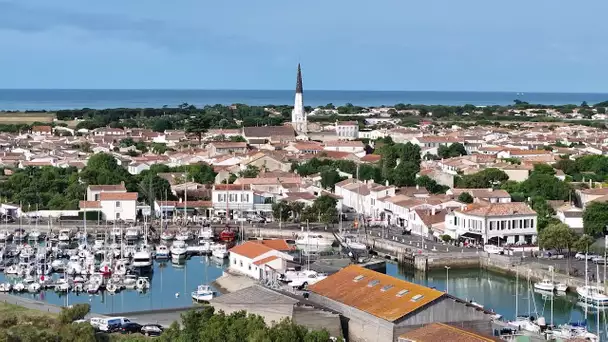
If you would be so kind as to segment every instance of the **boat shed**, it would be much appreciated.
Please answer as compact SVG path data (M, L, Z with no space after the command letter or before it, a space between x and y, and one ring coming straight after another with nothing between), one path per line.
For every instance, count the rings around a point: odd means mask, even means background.
M486 334L492 335L491 321L495 317L493 313L434 289L389 276L357 265L351 265L309 287L309 301L340 313L347 322L344 332L350 342L390 342L397 341L398 337L407 332L435 322L447 323Z
M295 323L306 327L312 330L320 330L325 329L334 337L343 337L341 326L341 322L339 314L315 305L311 305L307 300L297 296L268 288L256 284L246 288L214 298L210 302L217 312L220 310L227 314L243 310L250 314L260 315L268 325L279 322L285 318L289 318Z

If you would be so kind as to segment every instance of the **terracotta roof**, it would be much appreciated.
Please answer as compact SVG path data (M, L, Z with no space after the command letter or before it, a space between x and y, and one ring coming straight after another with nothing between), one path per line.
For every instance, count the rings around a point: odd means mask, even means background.
M89 188L92 191L126 191L124 184L120 184L116 185L90 185Z
M278 257L273 255L259 260L254 262L254 263L252 264L260 266L259 265L265 264L271 261L278 259L281 259Z
M209 145L213 145L214 146L217 148L245 148L247 147L247 143L243 142L219 142L215 141L217 142L210 142Z
M244 256L250 259L253 259L263 254L273 250L273 249L269 247L262 244L251 241L248 241L244 243L236 246L230 249L229 252L243 256Z
M484 205L480 204L471 204L460 210L455 210L465 214L485 217L500 216L525 215L536 215L536 212L527 205L527 204L520 202L513 202L509 203L493 203Z
M512 155L540 155L551 154L551 152L546 150L522 150L517 149L513 150L506 150Z
M103 201L133 201L137 200L138 196L137 192L104 192L100 193L100 200Z
M447 212L446 210L436 210L434 215L432 214L432 210L415 209L416 212L425 225L425 226L429 227L433 225L433 224L444 223Z
M368 154L361 158L360 157L360 161L370 163L375 163L380 161L381 159L381 155L372 154Z
M499 339L481 335L475 332L466 330L442 323L432 323L422 327L409 331L399 336L399 341L406 340L420 342L454 341L463 342L485 342L502 341Z
M208 208L212 207L212 202L210 201L188 201L184 202L174 201L158 201L159 205L166 206L173 206L177 208L184 208L184 206L192 208Z
M289 126L264 126L260 127L247 127L243 128L243 133L247 138L266 137L287 136L291 137L295 137L295 132L293 128Z
M349 146L356 147L362 147L366 146L360 141L356 141L358 140L350 141L337 140L333 141L329 141L325 142L325 146L332 147L345 147Z
M444 295L440 291L416 284L361 267L357 265L350 265L315 284L309 286L309 290L314 293L355 308L388 321L394 321L436 300Z
M273 239L271 240L252 240L251 242L257 243L276 250L281 251L290 251L294 249L295 248L291 246L285 241L287 240L277 239Z
M340 121L335 124L338 126L358 126L358 122L356 121Z
M248 184L216 184L213 189L216 190L224 191L229 190L250 190L250 185Z
M43 132L50 133L52 131L52 127L50 126L33 126L32 128L32 132Z
M101 203L98 201L79 201L79 208L84 209L101 208Z

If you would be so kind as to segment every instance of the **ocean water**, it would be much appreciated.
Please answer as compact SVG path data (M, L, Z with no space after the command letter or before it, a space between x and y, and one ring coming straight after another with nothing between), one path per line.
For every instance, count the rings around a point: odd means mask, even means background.
M51 110L85 108L124 108L161 107L165 105L173 107L185 102L197 106L220 104L228 105L238 103L251 105L286 104L293 104L294 91L290 90L34 90L20 90L0 89L0 110ZM399 103L438 105L458 105L471 104L479 106L512 104L515 99L531 103L552 105L563 104L579 104L585 101L592 104L608 100L608 94L592 93L526 93L504 92L455 92L433 91L340 91L304 90L305 105L316 106L328 104L341 105L348 103L363 106L393 105Z

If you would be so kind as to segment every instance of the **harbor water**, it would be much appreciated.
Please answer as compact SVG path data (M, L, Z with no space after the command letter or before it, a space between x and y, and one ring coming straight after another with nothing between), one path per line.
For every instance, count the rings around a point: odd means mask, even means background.
M57 305L84 303L90 303L92 312L100 314L106 314L189 307L195 305L190 295L201 284L209 284L222 275L223 268L227 266L227 262L222 263L215 258L203 256L195 256L178 265L174 264L170 261L162 262L155 261L150 279L151 288L144 292L125 290L112 295L102 291L94 295L83 293L78 295L72 292L67 295L48 290L35 294L21 293L16 295L43 301ZM497 273L480 269L453 270L424 273L408 271L393 263L387 263L387 274L443 291L446 291L446 278L449 279L449 294L483 305L485 309L491 310L503 316L503 320L511 320L516 317L516 299L518 304L517 314L545 317L547 323L551 323L551 297L545 294L534 292L532 285L523 277L519 278L518 296L516 297L516 279ZM569 322L586 322L590 331L597 331L596 324L597 310L589 309L585 318L585 308L579 304L575 295L570 293L564 296L554 296L553 307L553 322L557 325ZM605 337L606 315L600 314L600 332ZM10 279L9 275L0 275L0 283Z

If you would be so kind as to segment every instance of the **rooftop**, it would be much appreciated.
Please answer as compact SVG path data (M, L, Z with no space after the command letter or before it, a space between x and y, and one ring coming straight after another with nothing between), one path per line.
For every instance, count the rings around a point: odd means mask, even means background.
M473 342L487 342L500 341L500 339L484 336L472 331L459 328L447 324L439 323L432 323L422 327L409 331L399 336L399 341L431 342L444 341Z
M440 291L399 279L355 265L350 265L313 285L309 286L309 291L355 308L388 321L394 321L438 299L444 294Z
M234 253L248 258L253 259L263 254L273 250L274 249L263 244L257 243L252 241L248 241L244 243L236 246L230 249L230 253Z
M513 202L509 203L501 203L479 204L468 204L465 208L456 210L455 211L470 215L488 217L523 215L536 215L536 212L526 204L521 202Z
M100 195L99 199L102 201L133 201L137 200L138 196L138 192L102 192Z

